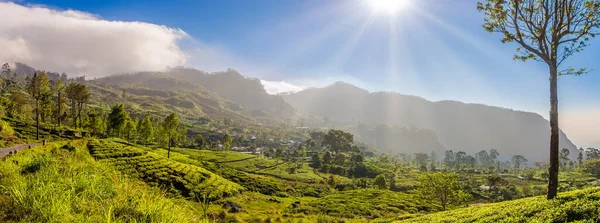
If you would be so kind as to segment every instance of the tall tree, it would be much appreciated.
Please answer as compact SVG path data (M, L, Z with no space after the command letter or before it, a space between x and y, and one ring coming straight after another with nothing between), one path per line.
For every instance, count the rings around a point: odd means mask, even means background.
M221 144L222 142L223 147L225 150L229 149L233 140L232 137L227 134L225 134L222 139L222 140Z
M447 150L446 152L445 150L445 154L444 163L445 167L449 169L453 169L456 163L455 160L455 155L453 151L451 150Z
M485 150L481 150L481 151L476 153L476 158L480 165L481 165L485 168L488 168L490 161L490 157L487 151Z
M135 142L135 136L137 132L137 119L135 119L129 118L128 120L127 118L124 128L124 136L126 140Z
M59 127L61 126L62 120L66 117L66 113L64 113L63 106L65 103L65 92L64 94L65 87L63 83L63 80L59 79L55 83L53 87L53 91L54 91L56 95L55 100L55 104L56 110L55 115L56 121Z
M460 201L459 197L460 187L458 183L459 178L457 174L451 173L440 172L438 173L427 173L419 175L419 186L417 190L417 194L422 198L426 200L437 202L442 206L443 210L446 210L448 204Z
M72 108L72 113L71 115L73 119L73 125L76 129L78 126L78 122L80 123L81 114L84 104L88 102L91 96L89 90L85 85L75 82L73 82L67 86L65 91L67 99L70 99Z
M127 120L129 119L128 113L125 111L124 106L123 104L117 104L112 108L111 112L108 117L108 130L110 134L114 137L120 137L121 135Z
M154 140L154 129L152 123L152 122L149 116L145 116L143 120L141 121L139 126L138 129L138 133L140 136L143 144L148 144Z
M161 134L164 138L166 142L168 149L168 158L170 158L171 147L173 143L177 142L181 136L181 129L178 116L176 113L172 113L164 119L161 130L162 134Z
M352 145L354 141L353 135L350 133L339 130L330 129L325 135L323 139L323 144L327 146L328 146L329 149L335 153L342 152L347 152L352 150Z
M426 153L416 153L414 154L413 155L413 160L418 167L426 166L426 164L429 158L429 155Z
M41 109L40 103L45 102L45 99L49 97L51 92L49 85L49 79L44 71L39 73L34 73L33 77L30 80L27 87L28 92L30 96L34 101L35 105L36 125L36 139L40 140L39 139L40 108Z
M566 167L568 163L571 160L569 159L570 151L566 148L564 148L560 150L559 158L560 158L562 166L565 167Z
M561 70L564 61L574 54L583 50L587 45L589 39L595 37L600 26L600 1L596 0L486 0L477 4L478 11L484 11L485 19L483 26L487 32L495 32L503 34L502 42L518 42L517 54L513 57L517 60L527 61L531 59L545 63L549 67L550 97L550 109L549 113L551 130L550 137L550 160L548 190L547 198L552 199L557 195L558 185L559 157L559 138L557 78L561 75L579 75L587 72L586 68L576 69L571 67Z
M524 156L520 155L515 155L512 157L512 161L514 165L514 167L517 171L518 172L521 166L528 161Z
M96 113L94 114L90 114L90 121L88 124L88 129L91 131L92 135L97 137L98 136L106 131L106 123L103 118L103 115L100 113Z
M384 174L380 174L374 179L374 183L373 184L380 189L386 189L387 187L387 183L386 178Z
M578 158L577 156L578 164L580 165L582 164L584 159L583 154L584 150L583 152L583 148L579 148L578 153Z

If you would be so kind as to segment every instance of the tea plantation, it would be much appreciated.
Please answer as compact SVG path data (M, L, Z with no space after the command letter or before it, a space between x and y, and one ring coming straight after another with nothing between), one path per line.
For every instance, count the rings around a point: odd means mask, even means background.
M178 162L167 159L151 152L147 152L141 149L108 140L96 140L91 142L87 145L91 155L98 159L113 165L122 172L145 181L165 187L170 187L183 195L198 198L203 195L207 195L213 199L231 196L243 191L243 187L209 171L201 167Z

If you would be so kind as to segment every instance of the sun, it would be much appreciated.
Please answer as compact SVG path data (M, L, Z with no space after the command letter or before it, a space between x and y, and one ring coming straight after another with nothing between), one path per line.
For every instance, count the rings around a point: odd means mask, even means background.
M412 0L366 0L366 1L374 11L379 12L385 12L391 15L394 15L399 12L410 7L410 1Z

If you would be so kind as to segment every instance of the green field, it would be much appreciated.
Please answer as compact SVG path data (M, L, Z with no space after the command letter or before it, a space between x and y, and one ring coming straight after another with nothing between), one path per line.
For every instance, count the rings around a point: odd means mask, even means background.
M166 197L164 192L141 181L127 177L103 162L96 162L87 150L85 141L72 141L67 147L65 142L53 143L46 146L24 150L0 163L0 211L0 222L202 222L200 213L195 210L192 203L183 199Z
M226 197L234 195L243 190L243 187L209 171L201 167L172 161L152 152L147 152L141 149L125 145L120 143L107 140L91 141L88 145L90 152L94 157L112 165L124 173L137 178L179 191L182 195L194 197L199 196L208 196L212 198Z
M593 188L562 193L554 200L548 200L542 196L515 200L466 208L462 208L449 211L441 212L408 219L399 222L466 222L464 223L476 222L480 223L487 222L548 222L595 222L598 217L600 206L600 188Z
M232 151L197 150L191 149L173 149L177 152L188 155L193 159L214 163L221 166L256 174L267 175L287 180L298 181L309 183L321 182L325 180L324 176L322 174L318 173L308 166L308 163L300 163L300 166L294 163L285 162L280 160L272 159L259 155L246 154ZM288 170L292 167L296 168L293 174Z

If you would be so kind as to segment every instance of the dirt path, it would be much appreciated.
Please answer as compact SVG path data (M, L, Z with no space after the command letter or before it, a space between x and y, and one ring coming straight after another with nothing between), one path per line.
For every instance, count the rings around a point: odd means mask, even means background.
M28 144L14 145L16 146L0 149L0 157L2 157L8 155L10 152L19 150L29 148L30 145L32 147L40 145L39 143L34 143L36 144Z

